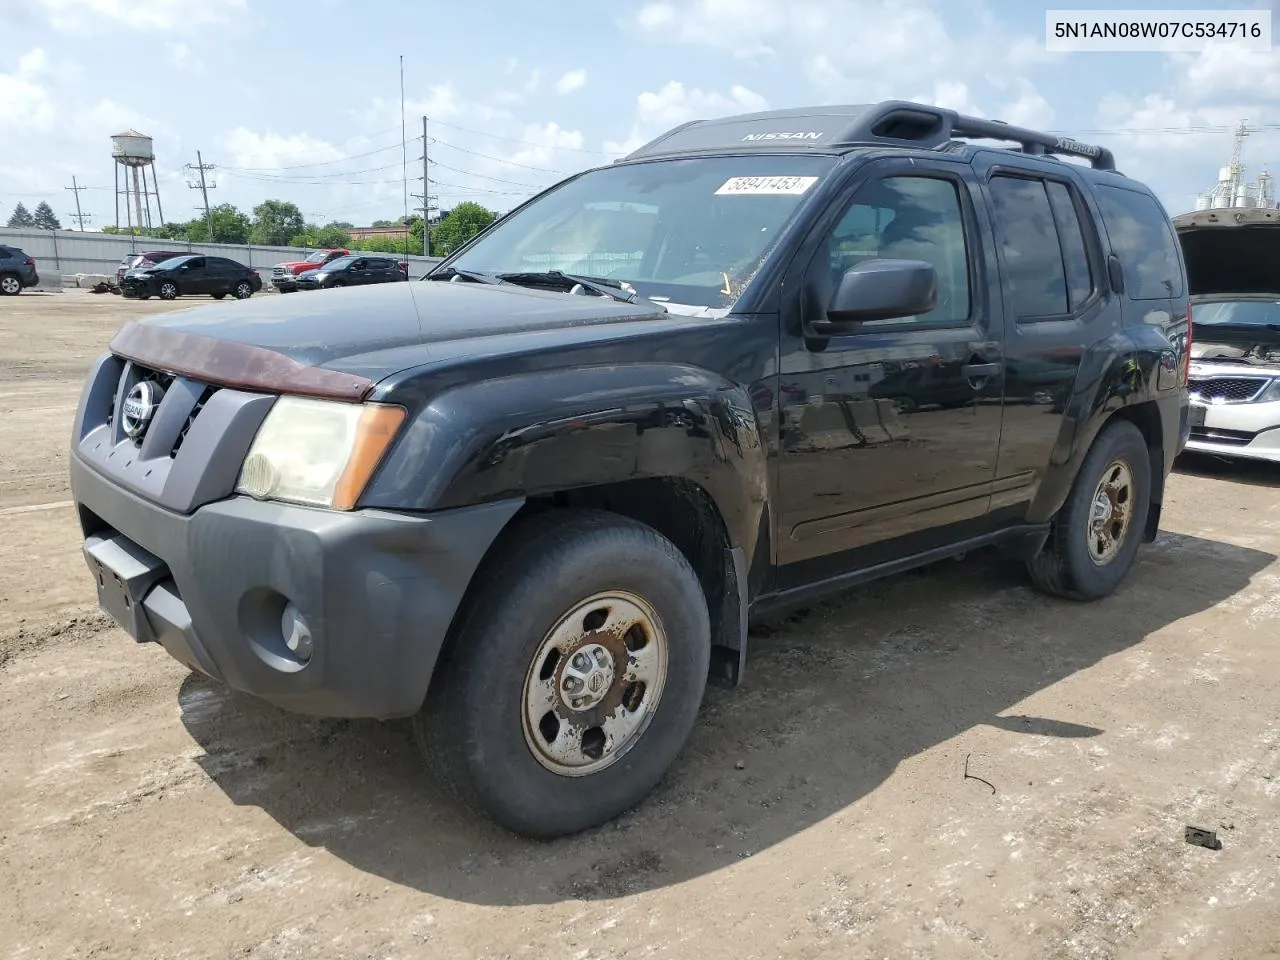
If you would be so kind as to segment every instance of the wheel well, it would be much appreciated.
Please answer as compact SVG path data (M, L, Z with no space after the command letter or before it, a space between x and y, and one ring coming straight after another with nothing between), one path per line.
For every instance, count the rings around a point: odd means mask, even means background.
M1150 461L1150 474L1152 482L1150 505L1144 536L1146 542L1154 540L1159 527L1165 480L1164 432L1159 408L1155 401L1147 401L1124 407L1114 413L1108 421L1120 419L1129 421L1137 427L1145 439Z
M610 511L648 525L667 538L680 550L697 574L707 601L713 642L712 679L731 685L737 683L745 646L743 623L744 608L739 594L739 574L730 558L730 543L725 522L710 495L699 485L683 478L663 477L638 479L577 489L530 499L512 521L512 526L524 516L560 509L593 508Z

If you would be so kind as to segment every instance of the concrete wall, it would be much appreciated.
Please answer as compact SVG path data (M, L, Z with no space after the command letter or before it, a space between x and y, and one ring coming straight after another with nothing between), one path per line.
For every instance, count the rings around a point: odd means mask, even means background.
M270 269L274 264L287 260L299 260L311 252L310 248L198 243L62 230L52 231L29 228L16 229L0 227L0 243L20 248L36 260L42 287L57 286L61 277L82 273L114 275L118 265L126 256L156 249L179 250L229 258L258 269L269 287ZM402 256L398 259L408 259L411 280L422 276L441 258L427 258L419 255Z

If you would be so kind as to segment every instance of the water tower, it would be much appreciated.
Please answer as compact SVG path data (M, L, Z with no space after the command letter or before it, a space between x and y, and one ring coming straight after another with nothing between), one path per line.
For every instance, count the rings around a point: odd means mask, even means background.
M116 165L116 227L120 227L120 200L123 195L126 217L126 225L131 229L152 229L150 198L155 197L160 224L164 222L155 170L152 138L133 130L111 136L113 159ZM151 184L147 183L147 171L151 174Z

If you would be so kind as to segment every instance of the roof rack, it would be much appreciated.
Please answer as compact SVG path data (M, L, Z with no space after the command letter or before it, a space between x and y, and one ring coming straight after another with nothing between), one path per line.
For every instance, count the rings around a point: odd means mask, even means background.
M1001 141L1016 144L1023 154L1040 156L1057 154L1087 159L1094 169L1115 171L1114 157L1109 149L1064 137L965 115L949 109L909 101L891 100L874 104L852 105L770 111L683 123L629 154L623 160L678 154L753 148L821 149L878 146L944 149L957 138Z

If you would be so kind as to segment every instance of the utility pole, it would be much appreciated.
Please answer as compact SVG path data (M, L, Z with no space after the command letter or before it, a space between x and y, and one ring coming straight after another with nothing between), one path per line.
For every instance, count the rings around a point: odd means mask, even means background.
M423 126L423 196L424 246L423 253L424 257L430 257L430 197L429 160L428 117L424 114L422 118Z
M201 152L197 150L197 165L186 164L186 169L197 171L199 176L199 183L188 182L188 186L193 189L201 189L209 239L208 241L213 242L213 234L207 189L211 186L215 188L217 183L207 184L205 172L215 170L214 164L203 164Z
M75 176L73 176L73 186L63 188L73 191L75 196L76 210L75 217L79 224L80 232L84 232L84 223L86 218L92 216L92 214L82 214L81 208L79 192L88 188L79 187Z

